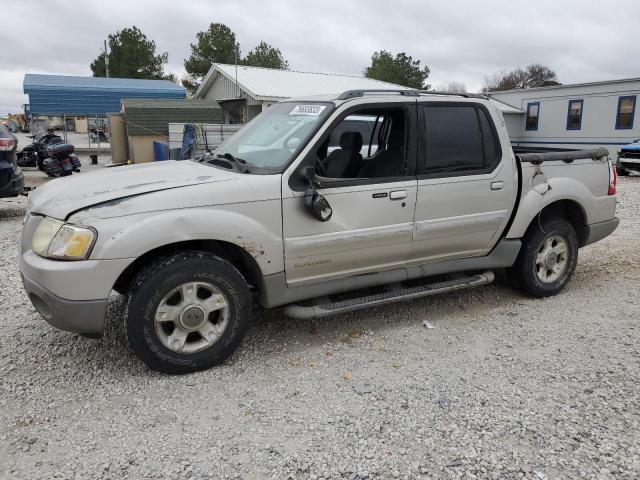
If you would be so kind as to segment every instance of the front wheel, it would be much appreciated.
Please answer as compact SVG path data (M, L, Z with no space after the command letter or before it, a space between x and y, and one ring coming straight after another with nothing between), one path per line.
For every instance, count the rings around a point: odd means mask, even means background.
M160 258L140 271L134 280L125 307L125 326L129 344L135 354L152 369L173 374L188 373L209 368L222 362L232 355L248 330L252 314L252 303L248 285L239 271L230 262L206 252L187 251Z
M578 240L574 227L568 222L561 219L554 219L541 224L535 220L525 235L521 250L515 263L508 271L508 279L515 288L534 297L546 297L559 293L569 281L576 267L578 254Z

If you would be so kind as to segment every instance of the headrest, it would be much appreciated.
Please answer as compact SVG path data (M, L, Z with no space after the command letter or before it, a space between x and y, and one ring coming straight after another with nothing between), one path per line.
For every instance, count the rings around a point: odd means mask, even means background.
M360 133L352 131L348 131L342 133L340 137L340 148L344 149L353 150L357 152L361 150L363 143L362 137Z

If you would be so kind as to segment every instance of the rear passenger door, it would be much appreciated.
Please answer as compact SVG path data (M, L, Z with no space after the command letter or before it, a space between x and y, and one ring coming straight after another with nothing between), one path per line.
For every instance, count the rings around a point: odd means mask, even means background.
M449 259L482 256L490 252L499 239L515 202L517 184L510 150L503 153L491 112L481 103L438 101L418 103L419 116L418 185L414 233L411 251L411 265Z

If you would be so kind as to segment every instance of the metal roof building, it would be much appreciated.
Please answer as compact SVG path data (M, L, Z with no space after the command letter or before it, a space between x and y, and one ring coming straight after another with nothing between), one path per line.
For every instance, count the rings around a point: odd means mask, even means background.
M223 123L223 115L222 110L216 102L211 100L187 99L176 100L172 99L123 99L121 111L125 117L127 133L129 135L160 135L169 136L169 123L205 123L216 124Z
M225 120L229 123L245 123L262 111L263 106L292 97L322 94L338 94L344 91L354 89L406 89L395 84L357 76L304 72L222 64L213 64L194 96L200 98L216 100L225 109Z
M30 113L37 115L105 115L106 113L119 111L121 98L151 98L182 99L187 96L184 88L168 80L150 80L115 78L52 75L26 74L23 85L24 93L29 96Z

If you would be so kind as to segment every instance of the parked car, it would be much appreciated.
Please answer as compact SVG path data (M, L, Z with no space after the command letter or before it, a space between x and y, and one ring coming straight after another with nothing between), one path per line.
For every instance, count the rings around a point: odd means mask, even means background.
M24 178L23 173L17 162L17 156L16 151L18 143L16 137L4 126L0 124L0 198L13 197L17 196L24 192Z
M630 171L640 172L640 139L636 139L630 144L621 147L618 151L618 159L616 165L617 175L624 176L628 175Z
M283 313L295 318L308 319L490 283L496 269L506 269L509 283L526 294L541 298L561 292L575 271L579 248L608 236L616 227L616 176L606 149L519 154L512 150L502 115L492 101L481 95L426 94L416 91L351 91L335 96L312 97L274 104L202 161L152 163L95 172L45 185L30 198L21 242L20 266L26 291L38 312L54 327L92 336L102 334L107 299L112 289L126 296L123 319L131 349L152 368L169 373L191 372L220 364L234 352L251 324L254 301L266 308L284 306ZM352 115L375 116L381 124L363 139L361 131L344 129L343 122ZM331 135L340 129L339 149L328 152ZM361 153L364 144L377 146L364 157Z

